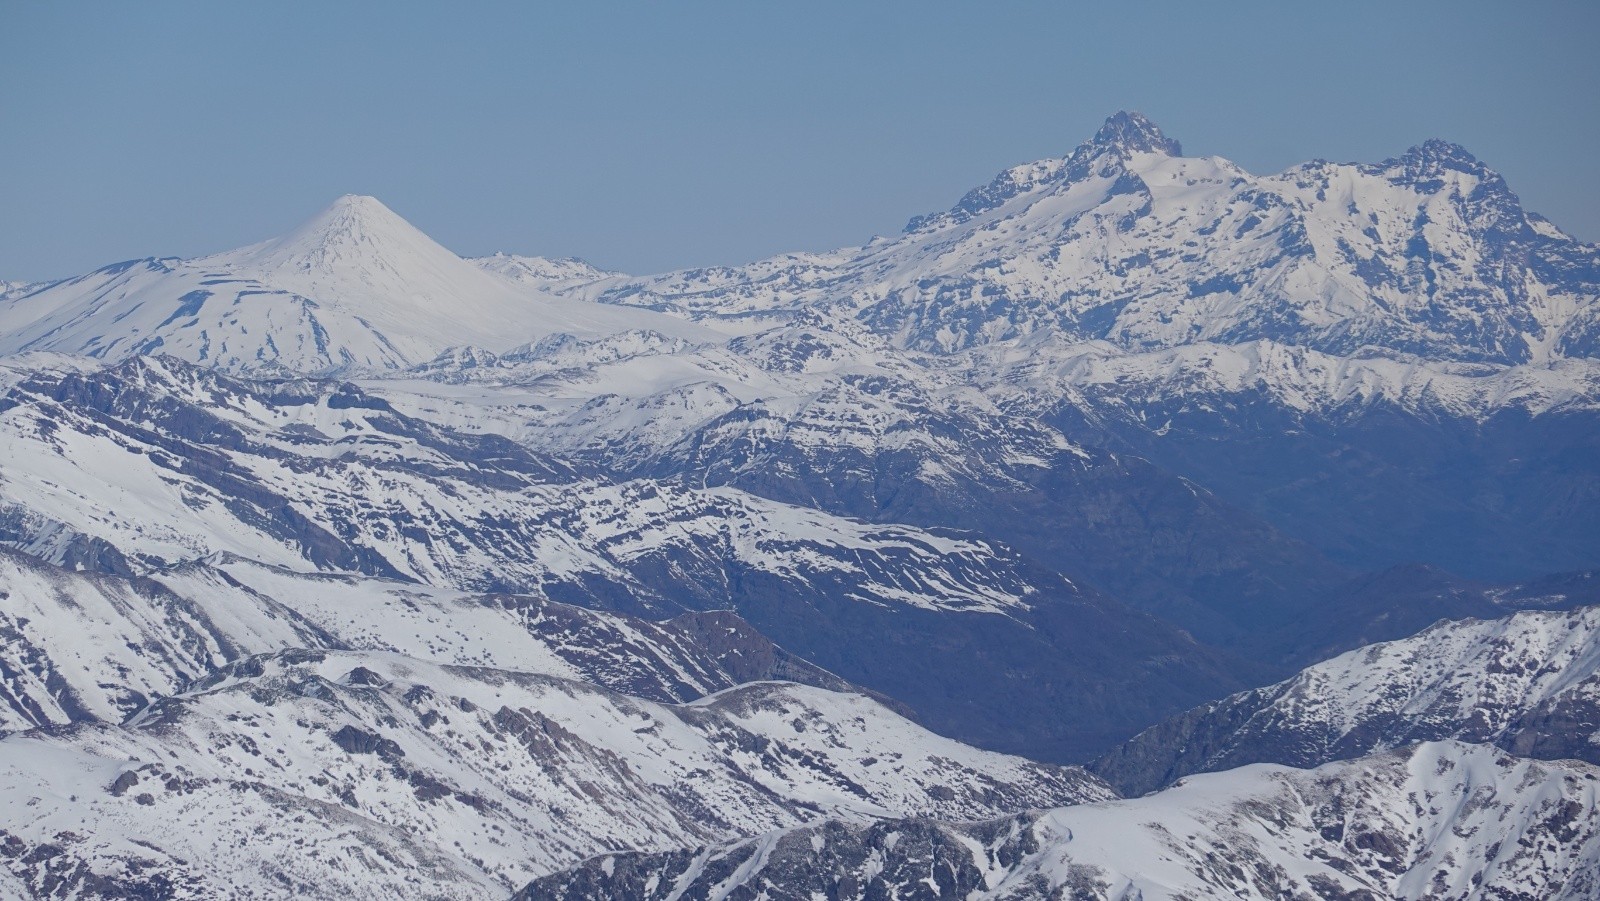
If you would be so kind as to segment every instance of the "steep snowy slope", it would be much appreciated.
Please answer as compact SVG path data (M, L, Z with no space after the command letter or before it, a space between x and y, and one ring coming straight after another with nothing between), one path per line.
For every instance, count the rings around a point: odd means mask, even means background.
M0 727L0 733L53 723L94 720L117 722L143 708L152 699L175 692L236 656L277 647L325 644L328 638L291 612L263 597L248 605L223 605L224 624L220 626L203 606L147 580L67 571L22 553L0 548Z
M259 897L351 898L416 897L478 898L507 893L530 878L604 850L661 848L755 833L824 816L856 820L887 815L986 817L1013 809L1109 798L1109 790L1084 773L981 752L931 734L866 698L780 683L739 687L691 705L669 706L633 699L580 682L481 668L441 667L394 655L287 651L236 662L177 696L160 700L121 727L89 725L14 735L0 741L0 800L7 810L0 867L37 897L125 897L142 891L170 898Z
M1026 608L1031 588L1004 551L970 539L855 523L813 511L777 505L729 490L692 491L647 483L612 484L575 478L563 467L499 441L452 434L396 415L383 404L337 383L253 385L166 361L138 360L88 375L41 375L12 389L0 403L0 428L10 461L4 475L7 500L157 566L224 552L288 567L345 569L483 591L605 579L640 607L719 593L686 574L707 575L729 563L781 577L859 581L863 601L995 612ZM641 582L644 569L661 579Z
M83 276L0 295L0 353L51 350L115 360L142 353L163 353L234 372L307 373L398 368L428 361L452 345L475 345L497 352L559 332L593 337L642 327L701 341L716 334L675 318L560 298L473 265L443 248L371 197L345 196L288 235L242 249L193 260L153 259L120 263Z
M1432 363L1421 358L1374 355L1338 356L1308 348L1261 340L1230 345L1202 342L1156 351L1131 354L1103 341L1065 343L1052 334L1037 334L1025 340L983 346L959 358L965 376L1000 397L1064 398L1103 415L1141 416L1147 421L1161 407L1197 397L1270 404L1298 414L1353 418L1376 406L1390 406L1423 414L1480 422L1509 410L1536 417L1556 411L1600 409L1600 360L1566 359L1539 366Z
M1149 729L1094 765L1098 772L1127 792L1141 794L1188 774L1262 762L1309 766L1420 741L1449 738L1497 745L1516 754L1548 759L1575 758L1600 763L1600 606L1564 612L1527 611L1500 620L1443 622L1411 638L1357 649L1311 667L1285 682L1219 700Z
M529 885L517 899L608 901L659 899L802 901L806 899L944 898L1001 901L1059 897L1093 901L1191 901L1195 899L1360 899L1364 901L1497 901L1516 898L1580 901L1600 893L1600 769L1576 762L1539 763L1512 758L1490 748L1445 742L1305 771L1263 765L1195 778L1151 797L1079 806L971 825L909 819L862 825L831 823L778 832L725 847L663 854L609 854Z
M745 682L780 679L838 690L862 691L779 648L731 611L691 613L656 623L518 595L481 595L351 575L305 574L234 559L188 564L142 579L67 570L0 547L0 732L82 721L120 722L155 698L180 692L189 684L242 657L287 648L357 649L398 653L443 664L485 666L580 680L644 699L670 703L690 701Z
M745 682L779 680L860 693L866 692L778 647L731 611L692 612L662 621L643 620L523 595L482 595L346 574L308 574L232 559L182 566L157 574L155 581L223 617L265 599L283 606L336 640L329 647L393 652L442 664L482 666L577 679L639 698L669 703L690 701Z

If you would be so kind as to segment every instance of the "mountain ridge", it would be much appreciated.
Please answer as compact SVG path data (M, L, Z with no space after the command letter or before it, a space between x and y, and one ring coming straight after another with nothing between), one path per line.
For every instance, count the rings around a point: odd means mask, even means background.
M1310 666L1288 680L1209 703L1156 726L1097 761L1092 768L1130 795L1147 792L1192 774L1264 762L1306 767L1382 751L1415 742L1452 739L1494 745L1523 757L1600 760L1600 605L1568 611L1525 611L1497 620L1442 621L1412 637L1363 647Z
M780 256L739 269L687 270L610 287L605 299L711 316L816 303L838 304L904 345L939 353L1024 336L1052 324L1079 340L1106 338L1131 351L1179 346L1194 340L1275 340L1347 355L1369 344L1395 352L1506 364L1597 355L1586 339L1600 286L1600 247L1576 241L1524 211L1501 177L1457 145L1433 139L1379 164L1308 163L1260 177L1218 157L1188 158L1147 119L1123 112L1070 155L1012 167L944 212L917 217L900 236L797 260ZM1486 317L1478 322L1465 308L1482 304ZM987 306L1000 297L1010 305L997 313Z

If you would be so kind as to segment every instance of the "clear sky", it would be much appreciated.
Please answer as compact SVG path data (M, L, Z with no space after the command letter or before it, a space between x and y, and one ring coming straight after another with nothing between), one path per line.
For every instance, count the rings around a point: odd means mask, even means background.
M911 215L945 207L1004 166L1069 151L1119 107L1143 111L1194 154L1220 154L1262 173L1312 158L1379 161L1431 136L1455 140L1504 173L1527 205L1583 239L1600 241L1600 2L1005 2L485 2L0 2L0 278L34 280L72 275L122 258L213 253L284 232L343 193L373 194L450 248L468 256L498 251L567 255L634 272L746 261L784 250L823 250L898 230Z

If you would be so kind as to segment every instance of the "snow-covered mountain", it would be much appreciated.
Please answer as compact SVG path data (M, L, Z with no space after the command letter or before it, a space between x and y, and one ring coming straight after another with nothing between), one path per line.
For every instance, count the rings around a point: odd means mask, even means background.
M1145 792L1192 773L1220 770L1260 761L1307 767L1421 741L1451 739L1496 745L1518 755L1546 759L1574 758L1600 764L1600 606L1567 611L1526 611L1501 619L1442 622L1412 637L1357 649L1310 667L1281 683L1230 696L1151 728L1095 764L1095 770L1128 793Z
M1104 339L1127 350L1268 340L1344 355L1369 347L1445 360L1521 363L1600 355L1592 334L1600 288L1600 249L1574 240L1540 217L1525 212L1500 176L1456 145L1434 140L1376 165L1311 162L1272 176L1254 176L1224 159L1183 157L1180 146L1137 113L1119 113L1071 155L1009 168L946 212L914 218L901 235L824 255L779 257L739 269L691 270L611 288L612 301L717 314L815 304L841 305L904 346L944 352L1056 329L1078 340Z
M742 685L688 705L665 705L620 695L583 682L486 668L441 666L393 654L293 650L237 660L176 694L159 699L121 725L91 724L14 734L0 740L0 803L6 811L0 881L14 897L132 897L475 898L503 896L532 877L608 849L656 849L761 832L825 816L858 821L886 815L988 817L1008 810L1112 797L1108 788L1083 772L982 752L934 735L867 698L784 683Z
M609 480L493 435L470 435L407 416L346 382L239 380L168 358L139 358L109 367L28 373L0 397L1 490L9 512L0 540L60 563L106 560L107 570L155 576L176 566L225 554L302 573L351 573L461 591L524 594L658 618L687 612L733 609L790 652L910 706L928 725L986 746L1062 760L1086 760L1160 717L1251 684L1221 652L981 535L852 520L810 507L767 500L731 487L697 487L682 480ZM1039 690L1018 694L1007 687L1026 678Z
M930 368L851 320L805 310L781 325L763 328L716 346L685 347L660 336L633 334L592 341L553 341L524 353L423 367L409 379L364 380L362 387L417 418L507 437L552 456L642 478L731 486L774 500L870 521L976 530L1214 641L1239 632L1239 622L1291 616L1348 575L1306 546L1218 500L1205 490L1132 458L1085 449L1060 430L977 388L951 370Z
M943 353L1016 339L1098 341L1130 353L1208 344L1277 343L1344 357L1370 351L1444 361L1520 364L1594 358L1600 319L1600 252L1524 209L1501 177L1458 146L1433 140L1379 164L1308 163L1274 175L1256 176L1219 157L1183 157L1179 144L1137 113L1119 113L1073 153L1008 169L943 213L914 218L903 234L823 254L791 254L751 264L633 278L575 261L504 255L462 261L371 198L347 196L285 237L198 260L139 260L47 285L8 286L0 320L5 350L50 349L115 357L157 349L213 365L304 372L423 363L448 346L471 345L496 353L560 332L591 338L641 328L704 341L717 335L674 316L629 315L584 301L665 309L737 331L807 307L833 309L857 318L901 346Z
M814 511L774 504L730 490L695 491L650 483L613 484L588 478L501 441L459 435L396 415L382 403L340 383L255 383L236 381L173 361L142 358L90 374L42 374L14 387L0 404L8 463L4 476L7 501L112 546L148 567L175 564L221 552L296 568L349 570L474 590L523 589L591 578L614 583L634 607L672 609L670 581L643 582L633 570L674 567L707 573L727 562L774 575L880 579L858 593L868 602L996 613L1025 609L1035 591L1004 551L967 539L849 522ZM677 605L710 589L684 580ZM916 572L921 584L903 583L904 572ZM400 528L408 520L426 528Z
M80 277L8 292L0 305L0 353L47 350L119 360L135 354L161 353L234 372L312 373L404 367L428 361L452 346L471 345L498 352L557 333L595 336L645 327L686 338L705 339L714 334L676 318L568 300L461 259L400 218L375 198L348 195L287 235L244 248L194 260L148 259L117 264Z
M1547 512L1545 500L1586 493L1587 468L1574 464L1573 439L1596 434L1568 407L1508 406L1489 420L1414 415L1384 401L1355 400L1324 413L1273 407L1246 384L1213 388L1204 365L1187 371L1183 347L1160 370L1205 382L1205 397L1142 391L1122 370L1092 390L1063 383L1069 399L1023 387L1052 357L995 351L992 366L928 367L851 320L810 311L718 346L685 347L664 337L635 334L591 341L557 340L524 353L424 367L405 379L365 380L362 387L413 416L459 429L504 436L548 455L635 477L732 486L775 500L873 521L973 528L1131 604L1173 620L1208 641L1245 642L1293 668L1359 644L1402 636L1445 616L1494 615L1483 585L1444 589L1460 602L1431 603L1431 587L1361 577L1338 563L1389 567L1397 557L1458 559L1486 546L1503 567L1514 553L1571 567L1594 565L1587 507L1566 502ZM1504 500L1487 510L1471 506L1490 486L1459 497L1414 470L1437 465L1459 481L1462 461L1504 440L1504 465L1465 467L1468 476L1501 483ZM1239 501L1296 496L1295 530L1327 540L1315 547L1294 540L1267 521L1275 509L1240 510ZM1279 348L1283 354L1262 359L1268 371L1289 370L1302 350ZM1290 467L1310 471L1267 490L1246 490ZM1391 601L1416 615L1388 615L1374 589L1391 583ZM1204 476L1180 479L1138 456ZM1340 454L1338 441L1362 440L1360 455ZM1270 455L1289 442L1307 446L1305 453ZM1333 561L1317 552L1324 546L1357 559ZM1505 373L1509 396L1525 367ZM1258 453L1268 460L1238 467L1239 458ZM1371 361L1380 374L1405 368ZM1546 489L1512 492L1519 481ZM1462 384L1490 381L1460 374Z
M607 854L529 884L517 899L621 901L625 899L787 899L962 898L990 901L1061 898L1095 901L1186 901L1190 899L1362 899L1366 901L1483 901L1511 898L1581 901L1600 892L1600 769L1580 762L1527 762L1486 747L1443 741L1308 771L1263 765L1194 778L1150 797L1088 804L987 822L958 824L914 818L861 825L833 822L780 831L725 846L658 854Z
M618 367L614 343L569 344L545 361L543 381L523 384L541 397L585 394L596 403L561 438L584 450L626 442L631 455L662 452L638 440L690 435L718 416L772 418L772 408L834 391L841 362L877 363L923 394L978 389L1011 420L1060 428L1075 444L1144 457L1355 569L1373 569L1418 559L1493 581L1594 566L1600 536L1592 438L1600 411L1600 362L1587 335L1600 297L1600 250L1567 237L1521 205L1500 177L1455 146L1433 141L1380 164L1310 163L1276 175L1254 176L1223 160L1189 158L1142 116L1121 113L1072 154L1010 169L944 213L915 220L904 234L824 254L791 254L751 264L633 279L533 265L569 295L662 310L741 334L744 344L791 324L821 338L787 385L697 358L706 347L665 347ZM1189 589L1167 580L1161 587L1105 583L1113 592L1184 597ZM962 461L931 452L917 463L930 474ZM819 348L843 342L855 345L846 356ZM670 434L639 436L641 423ZM1054 522L1033 531L1060 535Z
M546 293L560 295L567 294L592 295L608 280L626 277L623 273L603 269L578 258L551 258L500 253L491 256L467 259L473 265L517 283L530 286Z
M24 554L0 550L0 633L5 636L0 688L0 809L7 810L0 880L17 897L78 897L378 897L397 892L444 898L504 894L531 877L606 849L651 848L730 838L828 816L990 816L1025 807L1110 797L1110 789L1086 773L987 753L932 734L846 682L777 648L730 612L688 614L657 624L521 596L483 596L350 575L313 575L223 556L135 579L62 569Z
M533 591L655 615L735 605L779 640L871 686L919 693L926 684L920 664L894 678L869 676L860 655L829 643L837 627L807 635L866 569L872 598L916 596L923 609L1030 612L1018 563L992 564L996 540L1069 580L1061 596L1093 588L1215 641L1298 666L1308 658L1250 635L1344 608L1333 594L1367 568L1419 557L1456 566L1517 556L1497 578L1590 565L1600 526L1581 452L1594 381L1587 359L1519 366L1335 354L1333 344L1298 332L1236 345L1221 326L1205 341L1138 353L1122 338L1085 340L1081 329L1043 322L938 349L887 327L850 285L862 253L896 254L909 270L960 257L905 250L935 232L1012 260L1067 236L1045 214L1110 171L1160 173L1178 148L1138 117L1122 116L1069 157L1014 171L947 213L859 251L785 258L735 270L635 280L575 262L504 256L463 262L369 202L352 200L291 237L213 258L230 271L302 296L320 291L365 302L404 291L432 309L450 308L449 286L495 283L527 300L530 290L610 324L486 342L458 335L440 353L370 361L360 388L264 414L273 427L204 424L233 388L180 398L171 453L95 462L105 437L47 449L35 439L68 414L35 395L101 391L103 378L38 355L18 357L86 380L44 388L17 376L18 481L27 499L0 512L10 545L118 572L118 555L170 562L223 551L290 567L346 570L469 590ZM1535 436L1465 468L1454 451L1504 410L1505 433ZM61 465L104 474L95 491L137 515L109 517L110 503L59 496ZM1077 620L1028 653L1059 654L1106 624ZM979 562L921 534L950 526L976 531ZM995 312L1044 315L1025 294L989 293ZM1037 719L1000 715L963 736L1013 734ZM125 401L122 431L174 400ZM284 392L328 390L286 381L252 404L282 408ZM1317 636L1315 648L1343 648L1371 635L1362 630ZM631 307L676 284L698 288L660 294L676 316ZM777 596L807 598L801 623L772 607ZM1407 441L1369 425L1398 410ZM36 308L53 288L11 299L12 311ZM1556 490L1510 490L1495 504L1484 481ZM1413 453L1447 429L1449 454ZM174 482L173 460L210 460ZM1511 533L1528 537L1503 554L1483 554ZM1208 224L1163 206L1177 229ZM1285 674L1283 669L1239 675L1232 687ZM864 565L858 544L892 539ZM1437 458L1451 485L1416 470ZM1302 216L1333 216L1336 208L1308 201ZM195 444L248 444L217 457ZM816 544L794 532L854 537ZM1252 444L1215 440L1218 434L1247 435ZM138 435L117 452L148 449ZM1129 708L1135 721L1163 706ZM1284 441L1310 448L1272 455Z
M142 259L51 284L0 284L0 835L0 894L53 897L484 897L526 889L532 897L944 896L1465 898L1590 897L1597 886L1594 768L1505 757L1595 757L1594 645L1600 502L1600 252L1523 209L1502 179L1459 147L1434 140L1381 164L1312 163L1262 177L1218 158L1191 158L1144 117L1124 112L1068 155L1012 168L943 211L861 247L641 278L533 255L460 259L371 198L348 197L285 237L196 260ZM1137 800L1028 812L1110 797L1107 785L1077 769L1018 760L1085 761L1141 733L1100 765L1114 782L1140 792L1196 771L1241 766ZM1317 765L1440 738L1452 740L1302 772L1248 764Z
M368 198L347 198L288 237L199 261L144 261L5 295L0 311L1 349L53 349L112 357L152 349L235 371L397 374L434 402L407 411L631 468L664 456L652 476L673 468L675 456L725 482L736 467L763 475L807 462L738 450L740 433L769 436L795 415L844 429L852 407L883 405L856 387L862 378L893 373L897 394L944 395L1004 427L1060 429L1072 443L1144 457L1346 566L1366 570L1418 559L1495 581L1592 566L1600 532L1593 474L1580 464L1600 408L1600 366L1583 336L1597 313L1596 247L1572 240L1521 206L1500 177L1453 145L1432 141L1381 164L1313 163L1261 177L1216 158L1190 158L1142 116L1126 113L1068 155L1011 168L943 213L916 219L903 234L824 254L791 254L748 265L632 278L574 261L504 255L461 261ZM905 479L838 490L839 473L879 472L871 456L915 467L917 486L973 467L934 445L904 451L897 423L877 412L867 461L855 439L824 463L834 474L755 489L786 502L816 496L838 513L926 525L968 504L960 490L932 495L948 502L921 520L882 503ZM1190 628L1226 630L1190 604L1195 583L1250 594L1227 569L1132 583L1121 566L1092 567L1120 550L1032 546L1020 533L1051 537L1073 532L1000 503L994 522L1024 524L1004 539L1039 557L1056 558L1136 604L1167 596ZM1188 556L1228 561L1285 556L1242 549ZM1468 466L1458 465L1481 427L1496 436ZM488 380L510 389L490 394L436 386ZM1240 529L1196 523L1176 526L1193 537ZM1509 535L1530 536L1510 553L1493 553Z
M1593 472L1582 464L1600 405L1595 319L1600 315L1600 249L1573 239L1522 206L1499 175L1455 145L1433 140L1377 165L1311 162L1275 175L1257 176L1219 158L1191 158L1138 114L1120 114L1071 154L1008 169L944 213L914 219L903 234L823 254L790 254L746 265L595 282L598 297L740 328L803 310L856 319L893 344L925 352L917 362L984 391L1006 410L1063 428L1079 442L1144 456L1356 568L1377 568L1419 559L1495 580L1593 566L1600 537ZM1507 536L1530 536L1507 555ZM1473 446L1480 427L1493 436Z

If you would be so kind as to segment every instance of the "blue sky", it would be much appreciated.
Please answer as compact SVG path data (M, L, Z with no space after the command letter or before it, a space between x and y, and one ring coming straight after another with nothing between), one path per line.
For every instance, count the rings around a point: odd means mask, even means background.
M1115 3L678 2L496 3L43 3L0 1L0 279L61 278L119 259L153 255L197 256L284 232L343 193L372 193L456 252L574 255L633 272L744 261L786 250L823 250L899 229L909 216L943 207L1008 164L1065 153L1119 107L1142 110L1193 153L1225 155L1253 171L1274 171L1308 158L1379 161L1431 136L1458 141L1505 174L1527 204L1585 240L1600 240L1600 180L1592 157L1600 141L1600 4L1575 2Z

